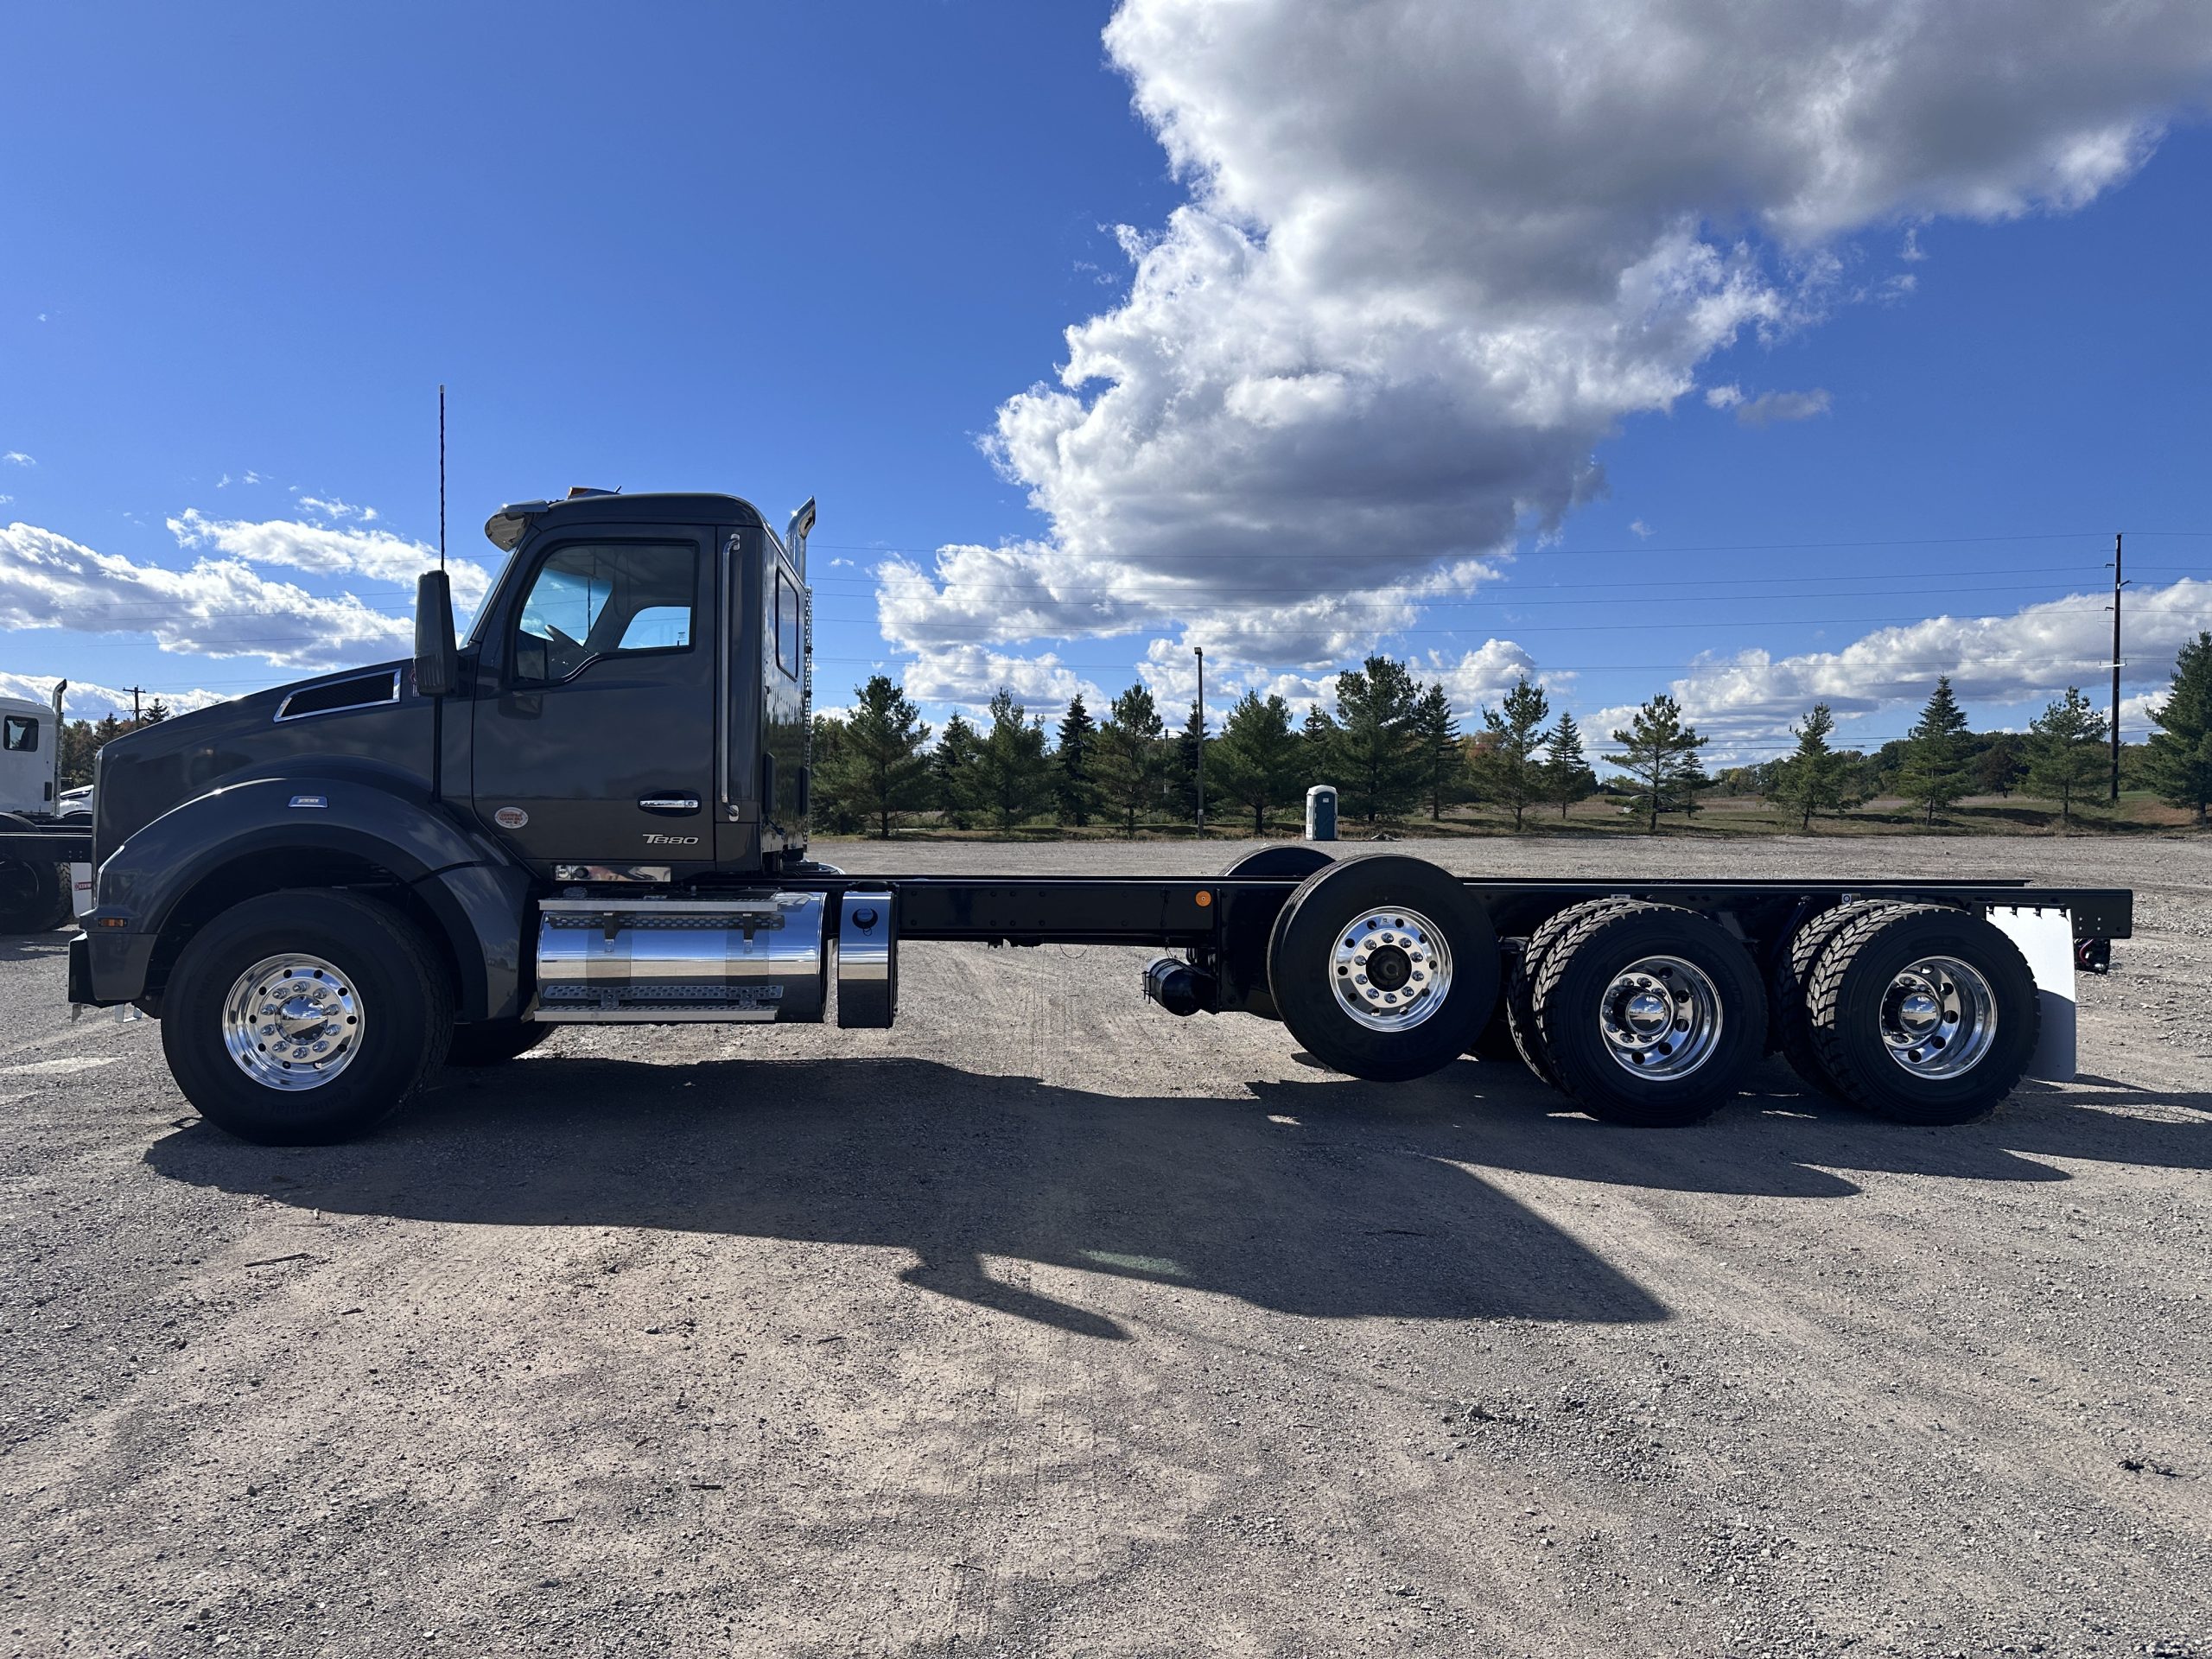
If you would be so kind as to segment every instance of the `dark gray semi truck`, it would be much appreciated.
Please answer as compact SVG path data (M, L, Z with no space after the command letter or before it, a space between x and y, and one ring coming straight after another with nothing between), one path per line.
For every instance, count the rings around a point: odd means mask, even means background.
M861 876L809 859L810 614L804 569L811 503L780 532L731 495L579 493L502 509L486 531L509 559L461 644L442 573L423 578L414 658L323 677L165 721L111 742L100 755L89 846L28 842L17 851L96 866L94 899L68 949L71 1001L155 1015L178 1085L208 1120L257 1141L321 1143L362 1133L404 1103L436 1066L510 1061L561 1024L810 1021L881 1028L896 1018L901 944L918 940L1154 946L1143 988L1166 1013L1267 1017L1328 1067L1366 1079L1420 1078L1470 1053L1524 1064L1597 1118L1650 1127L1697 1122L1737 1090L1747 1066L1779 1047L1810 1085L1875 1113L1921 1124L1961 1122L1989 1111L2022 1077L2070 1069L2072 974L2131 931L2131 894L2009 882L1486 880L1393 853L1338 859L1312 842L1264 849L1217 876Z

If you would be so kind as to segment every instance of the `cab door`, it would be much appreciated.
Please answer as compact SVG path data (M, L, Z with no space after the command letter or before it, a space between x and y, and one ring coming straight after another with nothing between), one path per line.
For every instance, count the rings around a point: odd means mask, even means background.
M585 530L534 547L515 602L496 623L500 635L474 702L473 787L475 812L486 829L533 864L701 865L712 860L715 651L701 621L712 614L711 537L706 527L656 527L617 534Z

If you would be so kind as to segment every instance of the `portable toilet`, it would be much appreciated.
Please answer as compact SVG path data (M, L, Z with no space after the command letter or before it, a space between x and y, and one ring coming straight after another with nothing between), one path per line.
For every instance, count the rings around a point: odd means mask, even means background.
M1338 790L1332 785L1319 785L1309 788L1306 796L1305 838L1309 841L1332 841L1337 840Z

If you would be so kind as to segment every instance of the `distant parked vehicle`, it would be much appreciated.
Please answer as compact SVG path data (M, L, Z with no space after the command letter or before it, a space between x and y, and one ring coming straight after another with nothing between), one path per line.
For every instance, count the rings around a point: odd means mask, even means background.
M59 717L54 708L26 699L0 696L0 830L31 834L60 820L57 807ZM48 932L69 920L73 912L72 877L67 861L0 855L0 933Z

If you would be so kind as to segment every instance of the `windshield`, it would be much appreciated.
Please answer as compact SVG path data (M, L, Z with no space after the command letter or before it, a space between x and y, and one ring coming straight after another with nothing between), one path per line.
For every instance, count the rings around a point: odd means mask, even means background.
M504 582L513 563L514 554L511 551L504 556L486 590L486 595L468 625L463 641L465 646L472 649L480 645L486 624L494 607L492 601Z

